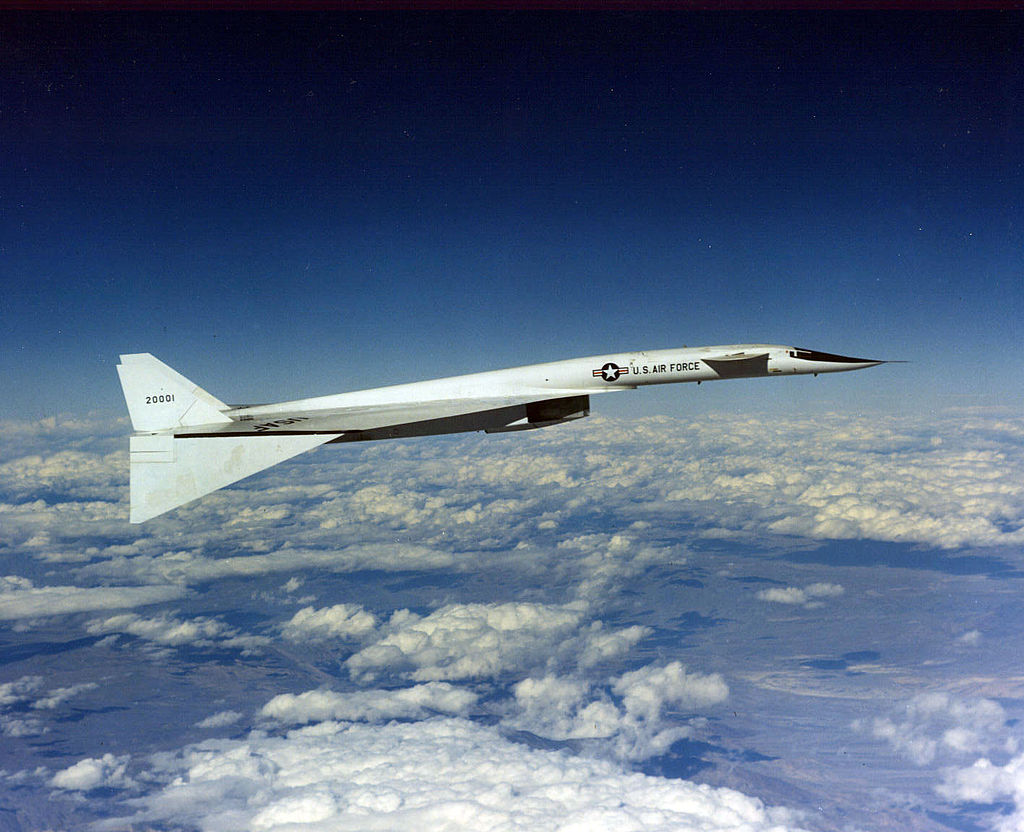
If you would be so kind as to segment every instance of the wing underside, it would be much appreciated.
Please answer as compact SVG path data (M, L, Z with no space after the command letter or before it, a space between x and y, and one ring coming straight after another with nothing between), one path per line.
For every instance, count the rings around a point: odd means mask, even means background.
M581 394L542 399L535 396L485 398L370 406L322 411L300 411L276 413L265 419L255 418L132 435L130 443L130 522L141 523L325 443L418 436L479 430L498 432L536 428L586 416L589 412L589 396Z
M515 396L483 397L417 402L388 403L331 409L281 411L234 419L230 422L175 430L175 435L181 437L212 437L229 435L312 434L374 434L373 438L384 436L428 435L420 432L406 433L414 425L443 427L445 420L452 420L452 430L430 432L455 432L475 430L498 430L524 418L531 423L550 423L563 420L572 413L589 409L589 394L600 391L561 390Z

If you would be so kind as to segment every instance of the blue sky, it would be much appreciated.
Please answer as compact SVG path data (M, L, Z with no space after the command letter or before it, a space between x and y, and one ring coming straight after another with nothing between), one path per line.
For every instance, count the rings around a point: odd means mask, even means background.
M151 351L221 397L234 401L294 397L620 349L763 341L914 362L815 385L741 383L694 398L689 388L606 404L611 412L699 412L704 409L849 407L897 410L1007 404L1024 381L1014 350L1022 317L1022 188L1020 16L1006 14L504 15L6 15L0 128L7 162L0 171L3 226L4 417L122 409L113 366L120 352Z

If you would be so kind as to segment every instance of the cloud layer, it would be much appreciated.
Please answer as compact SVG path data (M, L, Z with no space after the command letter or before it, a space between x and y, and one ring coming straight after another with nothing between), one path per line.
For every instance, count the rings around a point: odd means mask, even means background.
M918 774L932 798L955 806L983 798L1020 805L1012 691L969 696L940 683L964 663L978 665L1007 638L996 617L942 603L981 584L939 584L913 554L924 549L971 575L972 561L990 570L1024 539L1024 422L984 416L935 421L845 416L759 420L728 415L703 419L601 420L519 437L467 437L322 449L138 528L127 527L124 439L80 423L53 449L54 426L23 426L0 439L0 511L8 576L0 579L0 617L27 657L0 684L0 729L12 744L0 778L37 787L55 805L96 805L107 826L189 824L205 829L354 828L789 828L814 819L767 808L750 793L783 805L813 791L816 807L847 788L846 810L876 785L850 786L852 768L832 774L787 743L805 726L812 754L824 729ZM826 555L838 540L913 544L887 548L887 573L831 565ZM148 739L98 745L122 717ZM169 697L180 705L182 723L156 741ZM46 734L67 758L40 758L29 743ZM123 716L78 704L131 698ZM726 789L637 773L639 769L695 776ZM902 621L903 600L920 591L929 602ZM898 569L903 555L921 573L921 590ZM132 691L122 691L98 672L106 664ZM807 713L778 715L795 701L808 703ZM911 664L926 643L942 653ZM904 702L894 709L876 708L897 693ZM875 632L899 620L890 642Z
M778 832L798 828L798 818L784 809L774 809L738 792L627 772L612 763L530 748L504 740L493 730L459 718L435 718L417 722L392 722L382 725L328 721L274 736L255 734L244 740L212 740L144 761L147 777L162 780L166 785L130 802L133 814L98 825L99 830L168 822L196 826L210 832L286 829L327 830L351 829L490 830L532 829L627 830ZM128 785L119 760L104 758L81 761L53 778L65 788Z

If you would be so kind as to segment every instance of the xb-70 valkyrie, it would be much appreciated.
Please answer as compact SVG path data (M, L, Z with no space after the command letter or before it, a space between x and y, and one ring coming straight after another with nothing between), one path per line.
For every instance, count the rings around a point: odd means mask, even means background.
M565 360L271 404L227 405L150 354L123 354L118 369L134 432L130 439L130 523L141 523L322 444L475 431L502 432L541 428L588 416L591 396L658 384L840 372L876 366L885 362L777 345L745 344L632 352Z

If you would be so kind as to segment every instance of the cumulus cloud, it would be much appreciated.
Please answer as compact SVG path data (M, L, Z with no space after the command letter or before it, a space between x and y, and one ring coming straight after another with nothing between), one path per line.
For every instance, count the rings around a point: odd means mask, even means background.
M656 719L666 705L684 708L700 708L723 702L730 692L722 677L718 674L689 673L680 662L676 661L662 667L649 666L621 675L614 683L613 690L621 696L628 712L649 720Z
M935 789L941 796L954 803L971 803L987 805L1008 800L1012 805L1011 811L994 813L990 817L991 828L997 832L1019 832L1024 826L1024 754L1014 757L1004 765L997 765L987 758L980 758L968 767L946 770L942 783Z
M493 678L505 672L539 666L553 668L566 660L585 666L623 655L650 630L641 626L608 632L599 620L584 626L584 607L580 605L549 605L521 602L500 604L450 604L423 618L407 610L396 612L382 629L383 636L350 657L345 664L354 679L371 680L382 672L406 674L417 681Z
M810 585L802 589L790 586L784 588L780 587L774 587L758 591L755 596L760 600L769 602L796 605L802 605L809 608L820 606L821 602L815 599L841 596L845 592L844 588L837 584L819 582Z
M599 744L576 743L583 749L599 755L610 753L619 759L636 761L666 753L673 743L692 735L692 727L678 719L668 720L664 712L671 707L697 712L722 702L730 695L722 676L690 672L678 661L663 666L649 665L610 679L607 689L579 677L561 677L553 675L525 679L514 686L508 725L554 740L574 741L605 740Z
M598 416L567 429L542 432L510 442L474 436L443 443L333 449L302 465L303 482L289 480L285 466L255 491L251 481L211 496L188 510L233 519L206 533L210 541L270 527L276 522L252 505L287 513L298 552L336 545L340 533L349 544L366 539L365 530L416 529L424 539L433 528L461 540L489 535L510 546L536 532L538 521L551 531L571 526L572 517L598 512L633 523L638 504L695 519L701 534L763 534L767 531L817 538L858 538L905 541L945 547L1003 545L1024 543L1024 484L1019 474L1024 465L1017 423L1010 419L824 416L760 419L723 413L700 421L655 417L622 422ZM84 425L3 425L19 435L12 449L37 445L37 451L0 462L0 478L12 503L0 504L7 534L26 546L32 540L41 557L79 556L60 542L62 535L83 523L122 519L126 512L126 456L123 437L112 435L109 422ZM242 566L196 557L175 571L157 552L147 552L137 568L166 569L183 581L210 580ZM62 442L78 442L90 433L102 435L93 448L60 448ZM405 551L405 563L422 559L428 569L439 552ZM287 568L272 558L254 563L264 572ZM379 560L385 564L402 554L384 549ZM785 446L785 453L766 453L765 448Z
M55 710L65 702L81 693L95 689L99 686L91 681L54 689L41 693L44 683L43 677L38 675L25 675L11 682L0 684L0 733L10 737L37 736L48 732L50 728L39 715L26 715L22 712L27 708L37 712ZM13 709L22 713L9 713Z
M125 804L130 816L98 823L99 830L168 822L224 832L272 829L298 825L312 831L342 828L443 830L468 829L660 830L714 832L718 830L786 832L797 827L798 817L785 809L769 807L737 791L627 772L610 762L533 749L503 740L496 730L458 718L436 718L415 722L391 722L384 726L331 721L293 730L282 736L253 735L241 741L212 740L150 759L148 776L167 785Z
M616 660L627 654L636 644L652 632L651 628L638 625L633 625L617 630L606 629L601 621L594 621L580 636L580 650L576 660L581 669L589 668L608 662Z
M239 712L231 710L226 710L214 714L196 723L196 727L206 729L213 729L220 728L235 724L242 719L243 714Z
M0 707L8 706L17 702L25 700L31 693L39 688L43 682L43 677L38 675L27 675L13 681L0 684Z
M939 755L957 755L986 752L996 747L1010 752L1016 748L1015 740L1006 734L1007 717L1004 708L993 700L960 698L944 692L931 692L918 695L906 702L898 716L873 718L854 722L853 727L889 744L894 752L920 766L931 764Z
M301 694L282 694L269 701L260 712L261 716L287 724L298 725L329 720L379 722L394 719L422 719L435 713L452 714L465 714L479 699L475 693L444 682L430 682L396 690L371 689L345 693L322 690L307 691Z
M0 620L10 620L45 617L106 609L115 609L155 604L179 598L185 593L182 587L166 585L107 587L50 586L37 587L30 580L16 576L6 576L0 580Z
M118 756L108 753L99 758L86 758L65 769L58 772L51 778L50 783L54 788L71 791L89 791L99 788L111 788L118 789L125 788L133 784L126 772L130 759L129 755Z
M263 637L240 634L238 630L217 619L202 616L190 619L180 619L166 612L150 619L134 613L128 613L91 621L86 626L86 631L93 635L123 633L157 644L172 647L188 645L207 647L213 646L251 650L268 644L269 640Z
M558 562L554 564L557 569L574 571L577 576L576 597L589 603L598 604L646 568L655 563L672 562L679 563L685 561L673 549L649 544L639 540L633 535L622 532L610 533L593 533L571 536L559 541L557 545Z
M362 638L372 634L377 624L377 618L358 604L339 604L330 607L318 609L311 607L306 607L296 612L292 618L282 626L282 633L285 638L295 641L357 638Z
M99 684L91 682L87 682L65 687L58 688L51 691L45 696L33 702L31 708L39 710L52 710L56 708L64 702L76 696L81 693L97 689Z
M7 714L0 714L0 732L5 736L13 738L38 736L49 732L50 727L37 717L29 717Z

